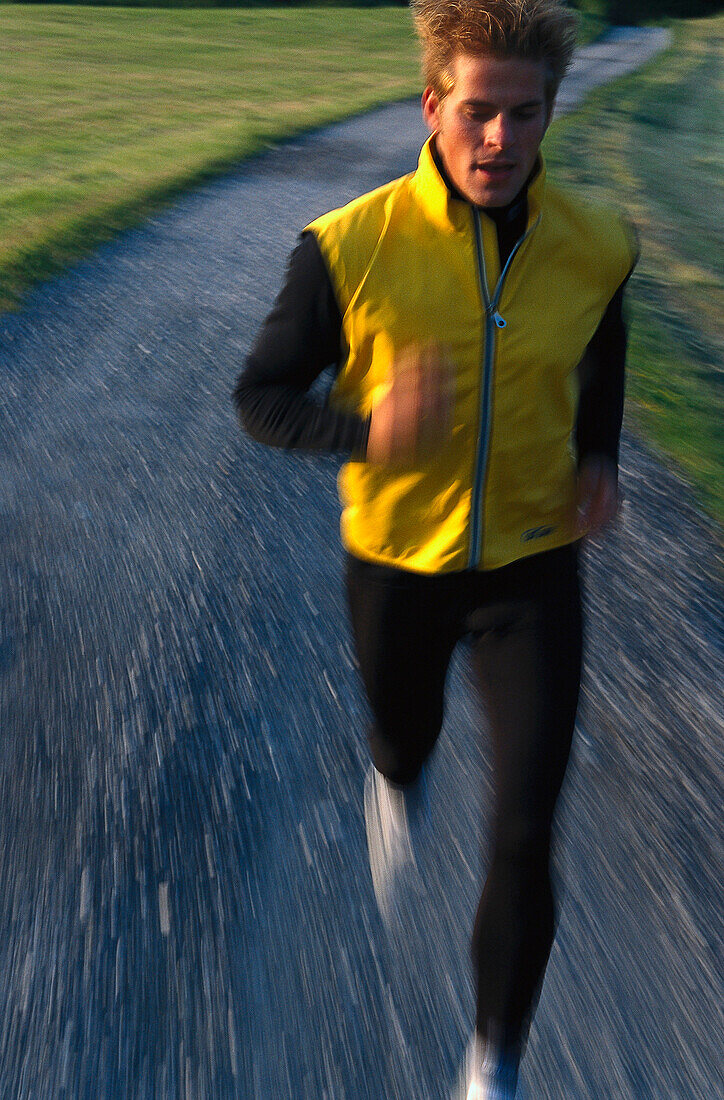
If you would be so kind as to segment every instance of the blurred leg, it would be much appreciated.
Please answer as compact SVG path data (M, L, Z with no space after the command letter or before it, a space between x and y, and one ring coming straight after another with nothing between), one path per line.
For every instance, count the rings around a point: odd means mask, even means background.
M477 1030L485 1037L492 1025L514 1039L532 1013L554 937L555 913L550 871L550 847L554 810L568 760L576 714L581 671L581 609L575 548L544 555L518 570L518 592L507 591L504 599L487 603L487 622L476 638L475 659L478 680L489 717L493 745L495 797L491 861L475 924L472 951L478 978Z
M373 761L377 770L394 783L406 785L415 779L434 746L442 724L446 673L456 640L449 599L450 578L428 577L366 563L348 557L347 584L352 624L361 673L374 720L369 736Z

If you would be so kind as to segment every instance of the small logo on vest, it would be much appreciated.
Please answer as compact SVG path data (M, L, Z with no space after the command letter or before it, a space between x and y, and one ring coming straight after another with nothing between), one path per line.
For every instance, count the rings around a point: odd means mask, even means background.
M544 537L552 533L556 528L550 524L545 526L541 526L526 530L521 536L521 541L527 542Z

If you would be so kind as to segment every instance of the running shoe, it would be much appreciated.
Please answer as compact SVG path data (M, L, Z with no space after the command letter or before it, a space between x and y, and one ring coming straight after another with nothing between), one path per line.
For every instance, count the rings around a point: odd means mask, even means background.
M524 1100L518 1084L520 1057L520 1046L512 1046L505 1048L486 1043L476 1036L469 1045L462 1079L458 1088L454 1095L454 1100Z
M429 802L426 778L424 769L413 783L402 786L392 783L372 766L365 777L364 806L370 868L375 895L380 912L387 924L400 918L400 896L403 885L413 884L419 875L418 860L419 848L429 827Z

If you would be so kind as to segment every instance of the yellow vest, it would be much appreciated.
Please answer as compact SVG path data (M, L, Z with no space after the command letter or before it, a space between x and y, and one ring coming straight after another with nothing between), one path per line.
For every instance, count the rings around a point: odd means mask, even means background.
M501 273L495 223L482 212L451 195L437 168L427 141L416 170L310 223L329 271L342 316L342 331L347 350L331 398L341 408L367 416L389 381L391 364L402 348L430 343L446 347L454 365L455 388L454 413L449 437L435 454L412 464L384 466L351 460L340 472L343 542L357 557L425 573L497 568L522 557L574 541L576 462L574 435L579 390L577 367L614 294L636 261L635 243L624 222L612 210L595 207L546 184L544 164L528 189L528 230Z

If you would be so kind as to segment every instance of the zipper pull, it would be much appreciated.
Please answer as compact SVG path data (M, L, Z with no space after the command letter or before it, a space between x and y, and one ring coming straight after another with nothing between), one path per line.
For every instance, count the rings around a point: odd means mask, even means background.
M493 315L494 322L499 329L504 329L507 325L506 321L500 314L496 309Z

